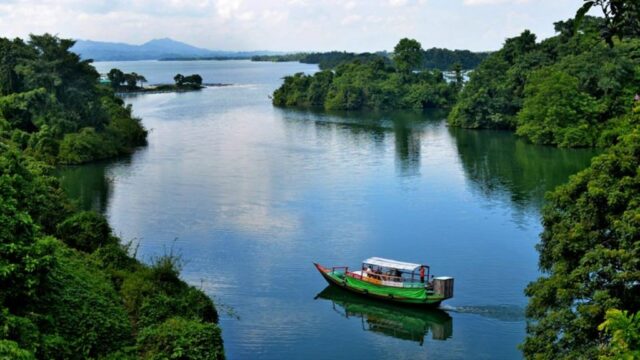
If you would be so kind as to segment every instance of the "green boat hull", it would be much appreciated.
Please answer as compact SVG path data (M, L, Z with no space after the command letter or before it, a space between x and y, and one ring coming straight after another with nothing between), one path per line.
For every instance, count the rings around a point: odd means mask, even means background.
M357 294L371 298L386 301L402 304L430 307L438 307L443 300L445 300L443 296L430 292L423 287L403 288L388 286L374 284L351 276L346 276L344 272L337 271L333 271L318 264L314 264L318 270L329 284L340 287Z

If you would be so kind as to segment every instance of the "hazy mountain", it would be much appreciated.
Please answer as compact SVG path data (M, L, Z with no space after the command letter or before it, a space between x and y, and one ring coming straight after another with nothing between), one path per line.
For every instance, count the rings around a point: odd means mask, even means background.
M93 59L97 61L130 60L156 60L170 58L213 58L217 57L246 58L257 55L281 54L280 52L262 51L233 52L229 51L217 51L200 48L168 38L155 39L140 45L134 45L123 43L103 42L87 40L78 40L72 49L75 52L85 59Z

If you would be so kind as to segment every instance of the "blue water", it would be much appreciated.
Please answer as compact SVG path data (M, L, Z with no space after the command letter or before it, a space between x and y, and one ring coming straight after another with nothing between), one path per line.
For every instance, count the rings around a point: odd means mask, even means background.
M538 276L536 245L541 228L539 219L545 193L588 164L592 151L558 149L529 145L505 132L449 129L444 122L445 113L321 113L273 108L268 97L286 74L316 71L315 66L293 63L253 63L248 61L142 62L96 63L102 73L113 67L145 75L150 83L170 82L174 74L200 73L206 83L221 82L235 85L179 94L148 94L125 98L150 131L149 144L126 159L66 169L60 176L67 190L85 207L105 212L117 235L140 243L138 256L147 261L172 249L184 258L183 278L203 289L218 302L228 359L304 359L411 359L428 357L444 359L510 359L522 357L516 346L525 336L523 288ZM447 313L420 314L334 295L316 297L327 285L311 264L359 266L361 260L371 255L430 264L433 274L455 276L455 297L442 304ZM423 333L422 342L407 338Z

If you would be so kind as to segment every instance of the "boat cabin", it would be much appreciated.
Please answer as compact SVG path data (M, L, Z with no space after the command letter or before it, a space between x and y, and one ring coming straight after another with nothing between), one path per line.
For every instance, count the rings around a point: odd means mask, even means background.
M353 271L353 275L365 281L380 285L396 287L424 287L429 285L430 273L430 269L428 265L404 262L376 257L372 257L362 261L362 269L358 271Z

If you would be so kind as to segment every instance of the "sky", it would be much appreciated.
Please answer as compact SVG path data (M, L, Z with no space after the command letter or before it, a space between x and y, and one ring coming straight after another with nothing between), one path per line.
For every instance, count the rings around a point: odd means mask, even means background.
M189 0L0 0L0 36L14 38L47 32L67 38L140 44L152 39L167 37L201 47L217 50L325 51L331 50L362 51L391 50L400 38L409 37L420 41L424 48L440 47L478 51L499 49L506 38L516 36L525 29L531 30L542 39L553 35L553 22L573 17L583 0Z

